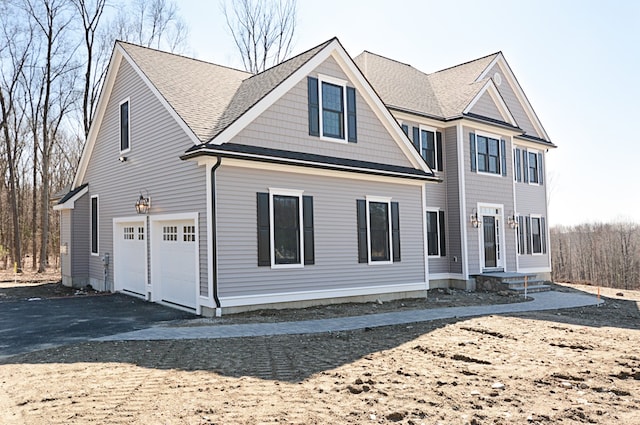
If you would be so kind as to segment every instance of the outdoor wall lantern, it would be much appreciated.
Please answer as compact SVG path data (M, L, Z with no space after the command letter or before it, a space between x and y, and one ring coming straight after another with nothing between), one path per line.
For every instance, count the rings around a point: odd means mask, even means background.
M509 226L513 229L519 228L518 227L518 222L514 212L513 214L513 212L508 216L507 221Z
M474 228L478 228L480 223L478 217L477 211L474 207L472 214L470 216L470 221L472 225Z
M147 192L147 197L144 197L141 192L139 198L135 203L135 207L137 214L148 214L151 205L150 198Z

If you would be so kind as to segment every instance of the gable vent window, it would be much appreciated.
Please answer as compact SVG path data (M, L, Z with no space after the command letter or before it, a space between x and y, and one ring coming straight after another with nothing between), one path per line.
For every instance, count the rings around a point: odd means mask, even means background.
M311 77L307 78L308 92L309 135L319 136L328 140L343 141L353 143L357 143L356 93L354 87L348 87L346 81L322 75L317 78Z
M120 103L120 153L124 153L130 150L130 134L129 103L128 99Z

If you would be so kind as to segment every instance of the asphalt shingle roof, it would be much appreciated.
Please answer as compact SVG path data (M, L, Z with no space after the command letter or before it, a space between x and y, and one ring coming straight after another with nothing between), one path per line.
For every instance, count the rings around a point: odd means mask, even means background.
M354 59L356 63L386 104L390 107L416 112L444 119L460 116L466 107L486 83L486 79L478 82L475 81L499 53L495 53L472 61L430 74L423 73L409 65L378 55L365 51Z

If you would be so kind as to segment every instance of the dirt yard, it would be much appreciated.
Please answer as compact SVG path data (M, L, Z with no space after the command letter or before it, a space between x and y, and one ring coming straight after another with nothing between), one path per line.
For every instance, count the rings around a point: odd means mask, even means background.
M551 424L555 423L640 424L640 292L603 289L604 306L568 310L447 320L338 333L217 340L84 343L11 357L0 361L0 424L260 424L279 423L302 424ZM398 303L368 304L355 311L363 313L398 308L421 308L515 301L511 296L433 292L429 300ZM334 307L281 312L284 318L327 317L353 311L348 307ZM226 323L275 320L273 311L226 317ZM596 287L560 286L563 291L581 290L595 293ZM5 286L0 292L12 292Z

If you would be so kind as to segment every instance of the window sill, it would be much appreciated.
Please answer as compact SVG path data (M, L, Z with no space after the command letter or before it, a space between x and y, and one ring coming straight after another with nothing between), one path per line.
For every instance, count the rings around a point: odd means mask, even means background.
M304 268L304 264L272 264L271 267L271 269L299 269Z
M477 171L476 174L480 175L496 177L501 177L499 178L505 177L509 177L507 176L503 176L502 174L498 173L494 173L481 171Z
M386 265L393 264L393 261L375 261L369 260L368 265Z
M341 139L328 136L321 135L320 138L321 140L326 141L343 144L347 144L348 142L345 138Z

